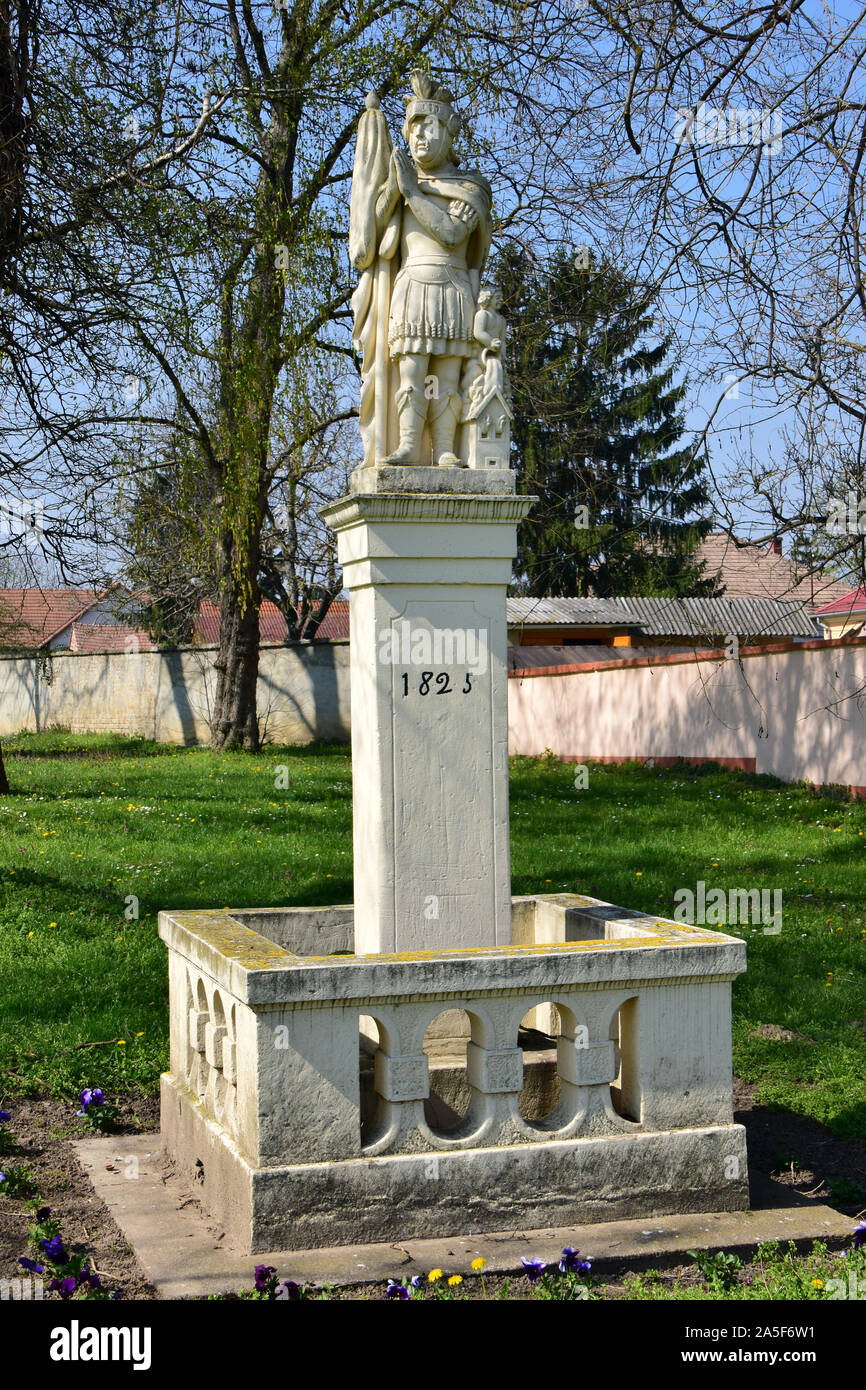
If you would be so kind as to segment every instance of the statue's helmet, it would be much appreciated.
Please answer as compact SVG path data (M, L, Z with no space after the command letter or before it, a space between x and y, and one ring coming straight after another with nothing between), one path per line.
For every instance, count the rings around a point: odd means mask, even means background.
M453 95L445 88L437 85L434 79L422 70L416 68L411 74L412 92L405 95L403 99L406 109L402 133L408 143L410 123L419 116L434 115L440 119L451 140L456 136L461 124L461 118L453 109Z

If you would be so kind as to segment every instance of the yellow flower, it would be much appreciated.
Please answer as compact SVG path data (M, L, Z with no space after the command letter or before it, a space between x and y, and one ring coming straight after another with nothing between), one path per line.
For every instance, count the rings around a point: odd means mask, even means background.
M819 1279L813 1279L812 1283L813 1287L820 1288L824 1287L823 1281Z
M443 1271L437 1268L430 1271L428 1275L428 1282L434 1283L443 1277Z
M462 1275L456 1274L449 1277L448 1282L448 1286L456 1286L462 1283Z
M125 1045L125 1039L118 1039L117 1041L117 1045Z
M57 925L56 921L54 921L49 924L52 928L57 926Z
M476 1271L482 1270L485 1266L486 1262L484 1258L479 1256L471 1262L471 1268Z

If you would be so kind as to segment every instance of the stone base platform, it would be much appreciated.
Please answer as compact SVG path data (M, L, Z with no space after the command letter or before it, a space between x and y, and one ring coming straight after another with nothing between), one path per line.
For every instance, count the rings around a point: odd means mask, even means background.
M228 1244L224 1229L201 1212L196 1182L188 1183L162 1153L160 1134L86 1139L75 1141L74 1149L100 1200L104 1201L162 1299L198 1297L252 1287L254 1266L262 1262L277 1268L280 1277L321 1286L377 1284L438 1269L470 1277L472 1259L483 1257L487 1274L522 1274L521 1256L535 1256L552 1263L567 1244L593 1260L594 1274L603 1280L619 1277L624 1269L663 1268L689 1262L689 1249L726 1249L746 1259L762 1241L777 1240L807 1248L818 1238L835 1250L850 1245L852 1221L827 1206L812 1202L784 1207L768 1206L741 1212L708 1212L536 1229L516 1228L493 1234L478 1234L468 1218L459 1234L396 1242L361 1244L354 1241L344 1247L285 1252L273 1248L259 1254L243 1254Z
M745 1131L741 1125L576 1139L513 1146L402 1154L264 1168L253 1167L189 1091L163 1075L161 1112L164 1143L183 1173L194 1177L207 1210L224 1229L229 1242L255 1253L276 1247L287 1250L421 1237L434 1231L447 1236L470 1227L487 1232L698 1211L742 1210L749 1207Z

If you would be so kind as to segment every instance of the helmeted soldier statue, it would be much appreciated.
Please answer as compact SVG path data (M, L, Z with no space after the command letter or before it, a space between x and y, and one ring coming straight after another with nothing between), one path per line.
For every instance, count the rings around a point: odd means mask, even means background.
M420 71L413 72L402 132L412 154L392 149L377 98L369 97L358 138L353 185L350 255L363 274L354 298L356 347L362 352L361 428L368 463L395 465L429 463L451 467L465 464L454 449L462 405L459 387L464 364L478 349L473 332L481 274L490 248L492 202L490 185L479 172L458 168L451 147L460 123L451 94ZM423 457L426 424L431 453Z

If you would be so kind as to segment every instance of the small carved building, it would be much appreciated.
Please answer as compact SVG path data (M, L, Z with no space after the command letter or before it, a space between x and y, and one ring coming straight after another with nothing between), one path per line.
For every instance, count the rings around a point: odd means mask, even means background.
M498 384L486 391L474 402L468 404L464 415L465 427L465 456L468 467L506 469L510 468L510 434L513 415L502 389Z

